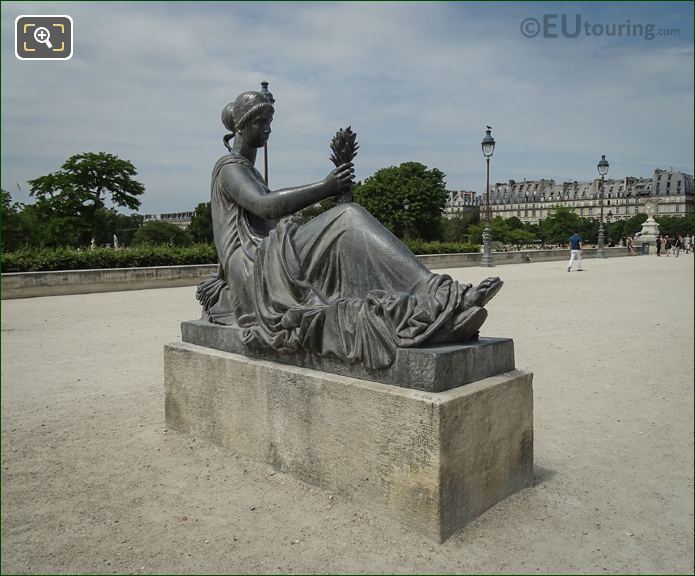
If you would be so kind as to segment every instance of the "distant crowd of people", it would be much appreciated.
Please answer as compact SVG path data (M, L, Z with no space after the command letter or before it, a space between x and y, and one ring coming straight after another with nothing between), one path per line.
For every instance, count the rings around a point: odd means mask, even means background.
M656 238L656 255L661 256L663 251L665 256L673 256L678 257L683 250L687 255L693 253L693 236L688 234L684 236L679 234L672 238L667 235L661 235ZM636 254L634 247L634 238L630 235L621 240L621 245L628 248L631 255Z
M661 256L663 251L665 256L670 256L679 257L682 250L687 254L693 253L693 246L694 236L689 234L684 236L679 234L672 238L667 235L659 235L656 240L656 252L657 256ZM574 263L577 262L577 271L583 271L582 266L582 251L584 247L582 237L576 232L569 238L570 250L570 258L567 267L567 271L571 272ZM634 239L631 234L626 237L621 239L620 245L629 249L630 255L636 255L634 248Z
M693 236L689 235L683 236L679 234L671 239L668 235L661 235L656 238L656 250L657 256L661 256L663 252L666 257L673 255L675 257L679 257L681 250L684 250L687 255L693 252Z

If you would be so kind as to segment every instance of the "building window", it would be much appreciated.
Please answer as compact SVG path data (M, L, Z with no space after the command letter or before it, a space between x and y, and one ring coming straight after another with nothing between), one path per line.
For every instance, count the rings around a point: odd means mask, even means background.
M679 212L679 210L680 206L678 205L675 206L675 211L678 212Z
M591 215L593 214L593 209L591 208L590 207L588 212L590 216Z
M636 206L634 209L634 213L637 214L639 213L639 208Z
M582 209L584 208L580 209L580 215L583 216L584 214L584 209Z

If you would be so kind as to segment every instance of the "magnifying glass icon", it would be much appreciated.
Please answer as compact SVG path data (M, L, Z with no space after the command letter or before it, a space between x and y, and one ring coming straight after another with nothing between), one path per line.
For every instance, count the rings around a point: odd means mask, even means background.
M33 35L36 42L40 43L44 43L50 49L52 49L52 45L50 41L50 33L47 28L43 27L37 27Z

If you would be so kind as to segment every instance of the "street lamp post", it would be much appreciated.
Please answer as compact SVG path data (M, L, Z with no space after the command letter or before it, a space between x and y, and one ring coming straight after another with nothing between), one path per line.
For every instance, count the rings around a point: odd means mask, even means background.
M261 81L261 91L265 96L268 101L272 104L274 104L275 100L271 92L269 92L268 87L269 83L266 81ZM268 145L267 141L264 145L264 177L267 186L269 181L268 166Z
M491 267L495 266L492 256L491 249L491 244L492 236L491 231L490 186L489 180L490 168L490 158L493 154L495 146L495 141L491 134L491 127L487 126L486 134L481 143L482 151L486 161L486 198L485 227L483 233L483 256L481 262L481 266Z
M406 197L404 201L403 202L403 207L405 214L405 240L408 240L408 229L409 213L410 203L408 198Z
M603 215L604 178L607 173L609 168L609 164L604 155L602 155L601 159L598 163L597 168L601 178L599 202L600 206L600 223L598 237L598 247L596 253L596 258L607 258L604 249L604 238Z

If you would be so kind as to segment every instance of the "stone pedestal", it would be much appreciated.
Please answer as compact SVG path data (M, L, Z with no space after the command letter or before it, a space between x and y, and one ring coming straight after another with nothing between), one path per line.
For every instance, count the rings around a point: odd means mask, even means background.
M635 246L641 247L645 244L655 247L656 245L656 240L659 235L659 227L653 216L656 212L659 201L659 198L649 197L644 200L645 210L648 217L646 221L642 224L642 228L639 236L634 239Z
M659 228L658 224L650 214L647 220L643 223L640 235L634 239L635 245L640 246L644 244L648 244L652 246L656 246L656 240L659 234Z
M513 341L508 338L483 338L468 343L442 345L417 348L398 348L393 365L383 369L368 369L358 363L350 365L337 358L329 356L322 357L305 351L289 354L283 354L269 349L248 347L244 344L242 330L234 326L214 324L206 321L197 320L182 322L182 341L201 346L291 365L403 387L438 392L512 370L515 366Z
M375 513L393 518L438 542L447 538L452 532L510 494L531 484L533 476L533 417L532 374L514 370L438 393L411 389L265 361L187 343L166 345L164 352L166 422L170 428L205 439L352 500Z

